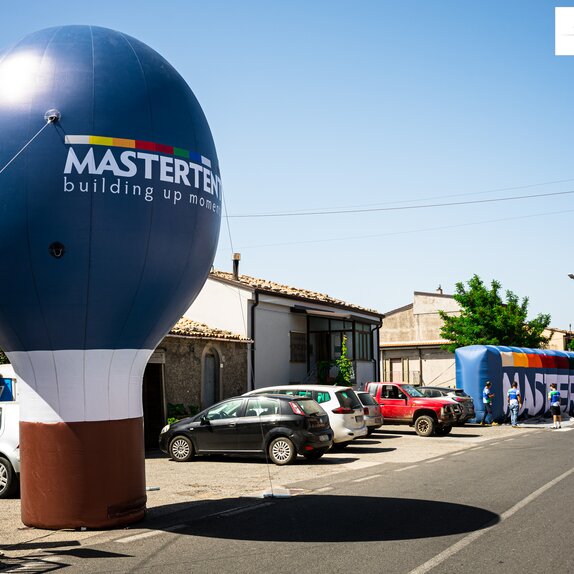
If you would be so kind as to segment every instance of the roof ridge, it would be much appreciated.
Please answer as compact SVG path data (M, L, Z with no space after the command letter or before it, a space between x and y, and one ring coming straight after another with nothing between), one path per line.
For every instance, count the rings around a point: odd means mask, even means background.
M293 287L265 279L255 278L248 275L241 274L237 280L231 272L212 270L210 276L234 282L273 293L278 293L295 297L300 297L320 302L334 304L375 314L382 315L380 312L374 309L364 307L338 299L326 294L302 288Z

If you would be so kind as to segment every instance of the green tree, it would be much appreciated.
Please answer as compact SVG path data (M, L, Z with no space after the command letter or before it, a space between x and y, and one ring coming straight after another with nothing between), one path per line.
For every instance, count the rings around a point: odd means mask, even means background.
M336 379L336 384L344 386L352 386L353 370L352 361L348 358L347 337L343 335L340 357L334 362L338 368L338 371Z
M531 321L527 321L528 301L527 296L520 302L518 296L511 291L506 290L506 298L504 302L499 293L501 286L498 281L493 280L489 290L478 276L474 275L467 283L468 288L461 282L457 283L454 298L460 305L461 312L459 316L452 316L443 311L438 312L443 321L441 336L452 342L442 347L452 352L458 347L481 344L511 346L531 348L545 348L549 339L542 334L552 320L549 314L540 314Z
M9 361L7 357L4 352L0 349L0 365L3 364L9 364Z

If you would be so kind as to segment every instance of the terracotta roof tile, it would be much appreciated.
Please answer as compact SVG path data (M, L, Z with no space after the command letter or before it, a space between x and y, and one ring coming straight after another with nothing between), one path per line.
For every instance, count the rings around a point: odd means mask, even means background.
M250 340L242 336L243 335L220 329L214 328L202 323L196 322L186 318L181 318L167 335L176 335L197 338L213 338L225 340L235 340L244 342L248 342Z
M363 307L334 298L328 295L304 289L297 288L284 285L267 280L255 278L245 275L239 275L239 282L240 284L271 293L275 293L298 298L301 298L322 303L326 303L342 307L354 309L371 313L381 315L377 310ZM214 270L210 274L211 277L220 278L228 281L237 283L232 273L228 272Z

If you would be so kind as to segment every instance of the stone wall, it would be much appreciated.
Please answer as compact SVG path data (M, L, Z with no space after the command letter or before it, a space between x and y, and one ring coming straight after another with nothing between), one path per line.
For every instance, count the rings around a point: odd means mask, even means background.
M218 359L219 400L233 396L239 395L247 391L247 360L249 345L235 341L167 336L157 348L165 351L164 378L165 398L166 404L182 404L187 408L191 405L197 408L201 408L204 402L202 395L202 385L205 354L211 351Z

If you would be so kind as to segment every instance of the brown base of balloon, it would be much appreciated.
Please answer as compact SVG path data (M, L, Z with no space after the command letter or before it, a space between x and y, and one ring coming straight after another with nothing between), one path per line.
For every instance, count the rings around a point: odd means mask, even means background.
M145 467L143 418L109 421L60 423L20 423L21 483L21 510L22 522L28 526L46 529L70 529L83 527L94 529L121 527L142 519L145 515Z

